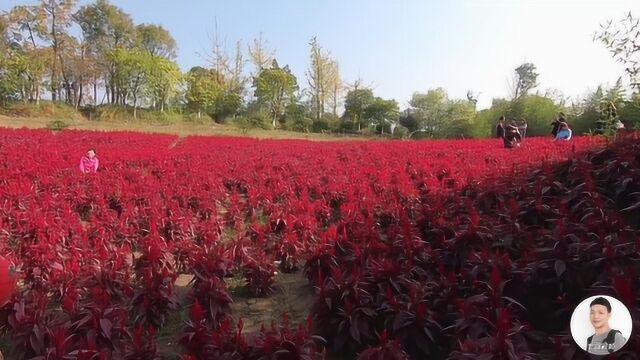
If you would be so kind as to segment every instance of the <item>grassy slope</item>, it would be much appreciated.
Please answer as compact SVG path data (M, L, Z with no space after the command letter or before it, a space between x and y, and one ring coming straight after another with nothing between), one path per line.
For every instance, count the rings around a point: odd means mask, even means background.
M211 125L180 123L165 125L156 125L140 122L101 121L75 120L65 120L69 125L69 129L104 131L120 131L125 130L142 132L163 133L175 134L180 136L197 135L240 136L245 136L257 138L294 139L325 140L362 140L367 138L311 133L303 133L279 130L249 129L245 135L240 129L230 125L221 125L215 124ZM44 128L55 119L43 117L22 118L0 115L0 127L19 128L25 127L30 128Z

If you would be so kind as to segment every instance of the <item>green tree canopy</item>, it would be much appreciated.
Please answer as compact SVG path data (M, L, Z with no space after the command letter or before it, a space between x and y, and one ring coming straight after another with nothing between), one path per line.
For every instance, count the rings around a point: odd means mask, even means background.
M255 96L260 104L266 108L271 118L272 127L276 128L278 119L283 116L286 106L296 99L294 94L298 89L297 79L291 72L288 66L280 67L275 59L273 60L271 68L262 69L254 79L253 86L255 89Z
M365 89L355 89L348 92L346 96L345 103L345 109L346 113L352 121L359 131L361 129L362 122L364 119L364 114L365 110L369 105L373 103L375 99L372 90L364 88Z

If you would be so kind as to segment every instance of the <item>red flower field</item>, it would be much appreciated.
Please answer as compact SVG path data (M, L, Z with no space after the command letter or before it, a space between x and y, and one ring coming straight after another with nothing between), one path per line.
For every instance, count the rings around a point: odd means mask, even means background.
M568 331L571 312L583 297L603 293L618 297L637 320L640 264L640 146L635 135L608 145L599 138L579 137L560 145L547 138L528 138L521 148L503 149L501 140L321 142L151 135L142 134L0 129L0 251L18 266L19 289L0 315L5 356L14 359L491 359L582 358ZM241 278L248 297L265 298L277 293L274 283L283 274L296 274L307 281L314 300L306 319L284 319L255 332L243 331L243 319L232 311L231 282ZM158 335L167 332L170 317L177 312L185 314L171 350L159 346ZM96 148L101 165L97 174L80 174L77 164L88 147ZM640 337L636 329L622 353L640 353ZM186 297L177 290L176 279L187 276Z

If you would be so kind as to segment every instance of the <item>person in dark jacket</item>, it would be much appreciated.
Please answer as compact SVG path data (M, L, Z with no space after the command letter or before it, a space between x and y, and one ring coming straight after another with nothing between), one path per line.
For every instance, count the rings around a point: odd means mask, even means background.
M505 120L504 116L501 116L496 127L496 134L497 138L503 138L505 134L504 121Z
M566 123L566 117L564 113L560 111L556 119L551 123L552 127L552 134L555 139L557 135L562 123Z
M511 148L519 146L522 141L522 138L517 126L515 119L509 125L505 127L505 134L503 138L504 146L506 148Z

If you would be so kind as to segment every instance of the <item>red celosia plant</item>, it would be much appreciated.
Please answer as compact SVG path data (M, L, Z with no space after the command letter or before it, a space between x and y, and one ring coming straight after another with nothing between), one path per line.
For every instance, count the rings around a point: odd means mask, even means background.
M557 144L545 138L529 138L520 149L503 149L497 140L329 143L222 138L188 137L173 147L174 136L66 131L54 136L45 131L0 129L0 250L13 256L20 272L20 285L3 323L15 358L150 358L166 356L157 352L152 327L162 328L168 314L178 308L174 281L179 274L191 275L191 317L181 338L185 359L286 357L299 358L322 352L309 350L315 334L325 338L328 355L386 357L388 350L414 358L525 358L534 353L541 357L568 356L577 350L565 330L573 305L591 293L601 292L617 296L636 314L640 284L635 258L640 237L639 147L636 135L602 147L598 138L576 137L571 144ZM266 329L253 340L231 323L231 297L224 279L242 273L253 296L267 296L274 286L276 262L281 272L303 272L315 294L312 329L301 331L294 327ZM98 147L103 165L97 174L81 174L76 169L78 157L89 146ZM640 336L633 335L625 349L640 352ZM43 149L56 149L56 155L41 162ZM383 342L377 335L386 332L394 341ZM143 327L130 329L136 319Z

